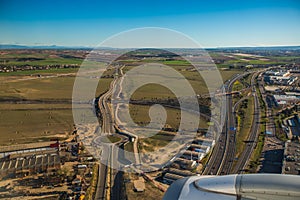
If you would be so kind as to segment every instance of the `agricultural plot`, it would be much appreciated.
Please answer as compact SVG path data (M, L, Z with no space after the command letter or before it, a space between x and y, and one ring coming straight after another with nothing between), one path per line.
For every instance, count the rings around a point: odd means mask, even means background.
M39 141L47 141L51 138L64 138L71 134L73 130L72 100L72 93L75 77L71 76L62 77L45 78L17 81L5 81L0 84L0 144L5 145L34 142ZM112 79L104 78L99 82L97 90L96 96L106 91Z

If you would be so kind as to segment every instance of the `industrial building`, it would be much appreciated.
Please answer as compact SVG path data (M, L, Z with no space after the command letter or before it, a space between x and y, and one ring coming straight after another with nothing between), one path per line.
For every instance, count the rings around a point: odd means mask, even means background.
M209 152L210 151L210 147L209 146L205 146L196 144L191 144L188 149L189 150L202 153L206 153L205 154Z
M164 176L164 180L163 178L164 183L171 184L175 181L179 179L185 178L184 177L179 175L168 173L167 172Z
M285 71L283 70L281 71L268 71L264 73L264 82L268 83L266 84L279 85L284 85L288 86L293 84L298 79L297 77L292 75L289 71Z
M287 104L294 103L298 102L300 99L300 97L299 97L292 95L273 95L275 103L278 105L283 105Z
M188 159L196 161L201 161L204 157L206 155L205 153L197 152L188 150L186 151L185 151L183 155L181 157L185 159Z
M179 168L186 169L192 169L196 167L196 161L187 159L179 158L178 158L173 162L179 165L181 167Z
M193 141L193 144L196 144L209 147L212 148L215 144L215 140L211 140L202 138L201 139L197 139Z
M51 151L47 152L42 152L43 154L30 155L25 155L21 157L16 157L12 158L10 157L2 158L0 161L0 178L7 177L21 177L43 172L51 172L60 169L61 164L59 154L56 152Z

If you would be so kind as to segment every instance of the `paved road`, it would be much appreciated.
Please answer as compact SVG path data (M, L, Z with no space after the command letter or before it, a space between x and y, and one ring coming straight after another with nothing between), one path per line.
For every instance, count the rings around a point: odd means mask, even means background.
M110 199L123 199L123 172L116 170L120 167L119 163L123 163L124 156L119 157L120 150L115 144L111 144L106 146L103 150L103 154L108 155L103 157L102 163L106 163L106 165L102 164L101 167L101 172L99 169L100 178L97 185L96 195L96 199L101 199L105 198L109 195L105 193L107 192L106 187L110 192ZM115 78L111 83L108 91L100 97L98 103L102 118L102 135L109 135L115 133L116 117L118 116L114 116L115 113L113 112L109 102L114 88L121 93L121 86L119 78ZM123 143L128 142L128 138L121 136L121 140L118 144L118 146L122 145ZM124 66L117 70L123 75L122 69ZM108 189L107 184L108 181L107 176L109 176L109 182L110 184ZM110 174L107 174L108 166L110 166Z
M255 81L259 74L260 74L267 70L271 69L273 68L267 68L269 69L262 70L258 72L252 77L251 84L253 94L254 98L254 116L250 134L248 138L246 146L244 151L240 157L238 162L234 170L233 169L233 173L242 173L244 170L256 145L257 144L257 140L259 133L259 125L261 116L260 115L261 110L260 109L260 104L257 92L255 86ZM271 109L269 109L265 93L263 86L262 87L263 83L262 81L260 84L259 82L259 90L262 95L262 98L265 104L266 108L266 116L269 121L266 125L266 131L268 131L272 133L273 137L275 133L275 129L274 122Z
M115 100L114 98L115 103L117 103L117 105L115 109L115 121L116 125L122 124L122 122L119 118L118 113L118 109L119 111L120 107L124 101L122 95L122 84L126 76L127 75L123 73L123 68L124 70L125 65L121 66L118 71L120 76L120 77L116 83L115 85L117 96ZM127 130L124 129L120 130L122 129L118 130L131 138L134 138L133 147L133 151L135 158L135 163L138 167L141 163L140 158L138 152L138 135L135 134Z
M259 73L260 72L256 72L252 77L251 81L252 95L254 99L254 111L253 120L250 132L246 142L244 150L241 154L235 167L232 172L236 174L236 173L240 173L243 172L243 171L246 166L255 147L256 146L257 138L259 134L259 130L260 112L260 107L259 100L256 89L255 81Z
M108 156L106 155L102 155L102 159L99 165L98 178L97 186L94 200L99 200L106 199L106 178L107 172ZM108 151L108 150L109 149L105 150ZM105 163L107 164L104 164Z
M232 99L232 95L227 95L226 104L227 102L226 109L225 124L222 132L216 144L209 160L203 172L204 175L210 175L227 174L230 172L235 152L235 131L230 129L235 126L234 115ZM245 74L238 75L234 77L225 84L226 93L230 93L232 90L233 84L236 80L240 79L250 73L243 73Z
M95 196L95 200L104 199L106 198L107 178L108 165L110 152L109 151L111 150L109 146L103 146L102 154L101 157L101 161L99 169L98 179ZM112 92L116 79L114 79L110 85L110 87L108 91L100 97L98 103L99 109L101 113L102 119L102 127L101 131L103 135L107 135L108 134L113 133L113 122L112 117L108 103L108 99L110 96Z
M235 155L236 143L236 134L235 136L236 131L232 129L235 128L235 122L233 106L233 99L232 95L227 95L227 116L225 128L226 134L226 144L225 151L221 164L217 173L221 175L229 174L231 170ZM231 92L233 87L233 83L237 80L243 77L245 75L240 75L235 78L229 83L228 88L228 92Z

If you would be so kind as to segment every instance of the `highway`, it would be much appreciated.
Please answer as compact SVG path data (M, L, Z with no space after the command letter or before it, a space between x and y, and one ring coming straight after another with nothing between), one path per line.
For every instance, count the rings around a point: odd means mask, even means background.
M260 72L256 72L252 77L251 81L252 95L254 99L254 111L253 120L251 128L244 150L241 154L236 165L232 172L234 173L234 174L243 172L244 168L245 168L256 145L258 134L259 136L259 126L260 116L260 112L259 97L258 99L256 88L255 81L259 73Z
M250 73L245 73L236 76L230 80L225 84L226 92L227 93L226 98L227 102L226 107L226 114L224 128L214 149L203 173L204 174L223 175L231 173L233 162L235 158L235 150L236 146L235 135L235 118L231 92L235 81L240 79ZM112 82L108 91L100 97L98 103L102 118L102 134L111 134L115 132L114 127L118 121L118 116L114 116L109 104L109 98L111 95L114 87L121 91L122 90L121 83L122 78L115 78ZM122 180L123 178L122 173L112 169L109 175L110 189L110 199L120 199L122 195ZM106 165L101 164L99 170L100 180L99 178L95 199L104 199L107 195L105 195L105 191L107 179L106 175L108 170ZM103 158L102 163L106 163L110 162L110 166L118 164L118 156L117 151L114 150L114 146L110 146L110 153L111 157L107 158ZM248 153L241 157L239 166L245 167L244 166L248 159L247 154L249 157L254 146L250 144L247 148ZM253 89L253 96L256 97L255 103L256 113L259 113L258 99L256 94L254 82L252 77L251 85ZM258 127L257 123L253 123L252 133L257 132ZM259 121L259 115L255 115L255 121ZM252 139L252 135L249 139Z
M98 178L96 190L95 195L95 200L99 200L106 199L106 182L107 170L108 170L107 166L108 162L108 158L103 156L101 161L99 165ZM107 164L102 164L105 163Z
M235 118L233 107L233 103L232 99L233 99L232 95L227 95L227 117L225 121L226 140L225 153L224 153L222 161L218 171L217 170L217 174L221 175L225 175L230 173L235 156L236 144ZM228 91L226 92L231 92L233 87L233 83L243 77L246 74L241 74L243 75L238 76L231 81L228 85Z
M116 145L120 146L125 143L128 142L129 138L125 136L135 137L135 144L137 147L137 136L128 133L120 136L121 140L116 144L111 144L103 145L102 158L99 170L99 177L96 190L95 199L122 199L123 195L123 172L116 170L120 167L119 160L122 163L123 156L119 157L120 149ZM99 111L101 113L102 121L101 131L103 136L108 135L115 134L116 132L115 128L118 127L116 123L117 121L117 114L115 117L110 104L110 98L114 89L120 94L122 88L120 82L121 78L115 77L111 83L109 88L107 92L100 96L98 103ZM122 76L123 72L122 70L124 66L117 70Z
M102 133L105 134L110 134L115 132L113 125L113 118L110 106L109 107L109 102L108 100L112 93L114 85L115 85L117 79L115 79L111 82L109 90L99 98L99 102L98 103L102 117Z
M227 113L224 128L222 134L221 134L217 143L203 172L204 175L210 174L211 175L224 175L232 173L242 173L247 165L251 155L256 146L259 133L260 111L260 104L258 94L256 88L256 80L259 74L269 69L269 68L254 73L252 77L250 86L252 91L252 95L254 99L254 107L253 120L250 132L246 142L244 150L238 159L234 169L232 169L233 163L235 159L235 150L236 146L235 135L235 130L230 127L235 127L235 115L234 113L237 105L242 99L233 106L232 105L232 95L227 95ZM273 134L275 133L274 124L271 112L267 105L266 98L263 87L259 84L259 90L266 105L266 116L270 119L265 129ZM237 80L248 73L237 76L224 86L228 88L227 89L226 93L230 94L232 90L232 84Z
M95 195L95 200L106 199L107 193L106 195L107 185L107 174L108 170L109 158L110 153L109 152L111 149L107 146L103 145L103 149L101 157L101 161L99 166L98 179ZM101 131L103 135L105 135L110 134L114 132L113 127L113 121L112 116L110 110L111 110L108 104L108 99L113 91L113 87L116 81L116 79L114 79L111 83L108 91L100 97L98 103L99 109L101 113L102 119L102 126Z
M203 172L203 175L222 175L230 173L235 154L235 130L233 129L235 126L234 112L233 107L231 91L232 91L233 83L238 80L250 73L245 73L236 76L232 79L228 81L225 85L226 93L229 95L226 95L226 111L225 122L224 127L222 133L221 133L212 153L206 166Z

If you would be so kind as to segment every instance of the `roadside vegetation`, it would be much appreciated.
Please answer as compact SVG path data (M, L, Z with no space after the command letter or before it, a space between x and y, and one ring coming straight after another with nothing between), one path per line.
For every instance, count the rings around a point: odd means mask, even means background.
M245 146L245 142L246 142L249 135L250 134L253 121L254 107L254 101L253 97L250 97L242 101L238 107L236 114L237 121L236 140L236 146L235 157L239 157L239 156L244 150Z
M261 165L261 161L260 160L264 144L265 140L266 124L267 119L266 116L266 106L258 87L257 86L256 91L258 91L258 96L260 104L261 111L260 114L260 124L259 129L260 131L258 136L256 145L254 150L251 155L249 163L246 170L247 173L256 173L258 166Z
M97 164L94 164L92 171L92 178L90 184L90 185L87 190L86 193L84 200L93 200L95 195L97 184L98 178L99 164L95 163Z
M284 142L288 140L286 133L283 131L282 126L282 120L283 120L280 115L279 116L275 116L274 119L274 120L276 131L275 133L277 138L282 141Z

